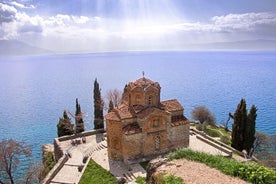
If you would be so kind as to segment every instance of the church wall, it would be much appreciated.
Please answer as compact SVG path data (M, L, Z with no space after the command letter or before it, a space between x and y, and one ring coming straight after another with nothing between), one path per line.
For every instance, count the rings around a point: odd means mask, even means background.
M144 156L146 156L157 155L168 151L167 144L168 146L168 139L166 130L161 132L149 133L144 133L143 146L143 150Z
M189 130L190 126L188 122L187 124L171 127L170 128L169 133L169 137L168 137L171 144L171 147L175 149L177 148L188 147L189 145Z
M128 135L124 135L123 138L123 147L122 152L124 156L124 159L127 160L129 158L136 158L141 157L142 153L142 143L143 138L142 133L135 133L137 134Z
M121 123L119 122L107 120L107 130L106 128L107 136L108 152L108 156L111 158L116 159L122 159L122 130Z
M167 124L170 119L170 116L164 111L156 111L147 117L148 118L143 119L143 122L141 127L143 127L143 144L143 148L144 156L148 156L161 153L166 152L168 147ZM156 140L157 142L158 140L156 139L160 139L159 141L160 143L158 147Z

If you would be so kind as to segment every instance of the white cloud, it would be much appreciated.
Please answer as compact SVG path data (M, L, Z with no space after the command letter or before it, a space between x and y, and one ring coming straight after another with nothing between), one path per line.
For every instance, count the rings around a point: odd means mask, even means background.
M202 43L212 41L227 41L230 35L238 40L242 38L240 33L252 34L253 35L257 33L261 35L265 32L269 32L272 36L276 37L276 14L267 12L259 13L231 14L212 17L209 22L192 22L177 20L157 20L153 21L144 19L140 20L114 19L109 19L97 16L93 17L59 14L48 17L44 17L39 15L31 16L24 12L24 5L19 3L13 2L13 6L0 3L0 39L20 39L26 41L30 40L39 46L41 40L43 40L43 47L50 49L72 49L76 48L81 49L89 48L94 49L114 49L130 47L136 48L145 47L165 47L169 45L180 45L184 42L195 43ZM35 39L30 37L35 34ZM39 41L36 41L37 37Z
M24 9L35 9L35 7L36 6L32 5L27 6L25 5L14 1L9 4L19 8Z
M252 31L257 30L258 26L267 25L272 25L276 26L276 14L274 13L263 12L261 13L255 13L235 14L230 14L223 16L216 16L212 18L213 23L215 28L219 31L232 31L230 32L237 31Z
M12 19L14 19L17 12L17 10L12 6L7 5L2 3L0 3L0 23L6 22L10 22L14 20Z

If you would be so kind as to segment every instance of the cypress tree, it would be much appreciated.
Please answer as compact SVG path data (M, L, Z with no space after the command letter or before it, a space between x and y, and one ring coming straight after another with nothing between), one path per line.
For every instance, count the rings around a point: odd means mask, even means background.
M257 109L255 105L252 105L248 115L247 118L247 122L244 136L245 136L244 146L243 146L247 153L250 153L254 143L255 139L255 130L257 113Z
M64 109L63 118L61 118L60 117L59 122L57 126L57 131L58 137L60 137L66 135L72 135L74 132L73 125L70 120L68 116L66 111Z
M75 131L76 133L80 133L84 131L84 123L82 117L81 107L79 103L78 102L78 98L76 98L76 105L75 120Z
M97 81L97 77L94 82L94 129L99 129L104 128L103 110L103 102L101 96L101 91L99 87L99 83Z
M234 114L234 122L232 126L232 142L231 146L236 149L242 152L244 144L243 146L243 144L245 139L244 135L245 133L245 129L247 121L247 117L246 102L244 99L241 99L240 103L238 105L236 110Z
M109 106L108 113L112 111L114 109L114 105L112 100L109 101Z
M236 110L234 114L234 122L232 126L232 147L240 151L245 150L246 150L249 155L251 153L250 152L253 147L255 139L255 129L256 125L257 109L255 105L252 105L252 106L249 113L247 115L246 103L244 99L242 99L240 103L238 105Z

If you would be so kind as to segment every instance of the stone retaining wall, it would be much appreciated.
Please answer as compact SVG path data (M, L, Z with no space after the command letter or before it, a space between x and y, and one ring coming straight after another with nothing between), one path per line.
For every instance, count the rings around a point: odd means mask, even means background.
M68 160L68 156L66 155L61 158L59 160L49 173L47 175L43 181L42 184L50 184L50 183L52 180L61 169Z

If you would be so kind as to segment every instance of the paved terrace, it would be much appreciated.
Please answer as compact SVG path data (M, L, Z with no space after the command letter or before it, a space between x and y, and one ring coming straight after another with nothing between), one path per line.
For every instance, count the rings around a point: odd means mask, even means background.
M87 156L92 159L104 168L112 173L115 177L125 177L128 182L134 182L138 176L146 176L146 171L138 164L132 164L128 166L120 161L113 161L108 159L107 150L107 144L103 133L99 133L94 135L86 136L86 143L82 143L74 146L71 144L71 140L64 141L60 142L63 151L66 152L67 149L71 154L71 156L54 178L49 182L52 184L64 183L62 184L71 184L78 183L85 169L86 165L84 167L83 171L81 172L78 171L78 166L83 165L83 157ZM217 155L229 156L228 154L198 138L199 135L192 133L190 136L190 144L189 148L193 150L205 152L210 154ZM86 164L89 162L87 160Z

